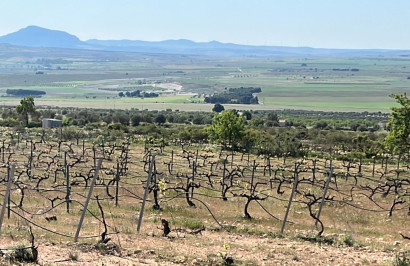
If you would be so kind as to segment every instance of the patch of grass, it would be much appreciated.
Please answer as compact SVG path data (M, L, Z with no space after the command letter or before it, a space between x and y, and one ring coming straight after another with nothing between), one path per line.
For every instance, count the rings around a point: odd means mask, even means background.
M160 220L161 219L157 216L155 215L151 217L150 220L154 223L158 223Z
M349 221L350 221L357 224L366 225L370 223L370 221L369 216L362 213L356 212L349 215Z
M270 236L275 238L279 237L276 233L268 232L265 231L265 230L258 228L254 225L247 225L243 224L245 225L233 226L224 226L226 230L233 233L242 234L254 235L261 236Z
M315 243L323 244L328 245L334 245L337 241L334 237L328 236L309 235L302 235L300 234L295 237L298 239L299 239L310 242Z
M176 221L175 224L178 224L183 227L194 230L197 229L203 228L204 226L203 222L201 220L195 219L182 219L184 220Z
M382 237L384 234L378 230L374 229L365 228L361 228L358 232L363 235L367 236L371 236Z
M269 236L273 238L277 238L279 239L284 238L283 234L279 232L269 232L268 235Z
M220 191L218 191L210 189L202 189L201 192L202 193L207 196L214 197L219 197L220 195ZM216 182L217 181L212 182L215 184Z
M124 218L126 217L125 214L121 213L108 213L107 215L108 217L113 219Z
M298 239L309 242L333 246L344 246L351 247L360 246L360 243L355 240L350 234L345 234L337 236L338 235L319 236L315 234L309 234L305 235L301 234L297 234L299 235L296 235L296 239Z
M340 239L341 243L341 244L346 245L344 246L353 247L356 243L356 242L352 236L348 234L344 234L343 236L342 234L341 241Z
M127 226L123 226L119 229L121 230L117 230L117 229L116 227L116 231L122 232L120 233L126 234L128 235L133 234L135 233L133 229L132 231L132 228Z
M154 214L156 211L156 213L160 212L164 214L168 214L186 216L184 217L191 216L192 216L190 209L185 206L179 206L169 205L171 206L166 206L161 210L154 211Z

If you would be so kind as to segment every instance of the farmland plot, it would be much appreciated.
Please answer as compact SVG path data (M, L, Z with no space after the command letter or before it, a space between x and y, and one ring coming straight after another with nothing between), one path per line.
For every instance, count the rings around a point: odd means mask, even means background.
M294 264L365 263L374 264L391 263L396 259L408 258L409 243L405 238L409 233L409 184L407 165L397 166L386 159L364 162L356 160L337 161L329 154L320 158L273 158L235 152L225 152L208 145L193 145L175 140L171 143L159 142L155 144L136 138L109 143L98 137L73 143L60 141L58 131L52 131L36 136L28 134L3 140L1 148L2 178L1 186L4 215L1 230L1 251L9 256L15 256L16 247L36 248L40 263L77 262L93 265L103 263L138 264L142 263L177 264L220 264L233 262L237 264L282 264L289 261ZM7 184L10 184L10 200L7 199ZM142 207L145 200L145 212Z

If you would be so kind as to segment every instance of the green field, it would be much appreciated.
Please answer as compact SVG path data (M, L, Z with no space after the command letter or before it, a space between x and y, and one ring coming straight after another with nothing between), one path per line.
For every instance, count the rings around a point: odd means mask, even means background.
M407 68L410 62L410 58L402 57L300 58L259 58L255 57L237 58L222 58L210 57L124 53L116 59L108 57L109 53L94 52L88 55L83 53L70 55L57 53L43 54L39 53L30 56L10 57L3 55L0 59L0 105L15 105L20 98L7 97L6 89L25 89L46 91L46 95L36 100L36 104L44 105L101 108L177 109L182 108L189 110L211 111L212 105L202 104L204 96L233 87L261 87L263 92L258 95L260 104L256 106L227 106L227 108L246 109L297 109L335 111L380 111L387 112L395 102L388 96L393 93L410 92L410 72ZM132 90L153 91L161 95L156 98L119 98L118 93ZM46 63L48 61L39 59L63 59L64 64ZM44 74L36 74L39 70Z

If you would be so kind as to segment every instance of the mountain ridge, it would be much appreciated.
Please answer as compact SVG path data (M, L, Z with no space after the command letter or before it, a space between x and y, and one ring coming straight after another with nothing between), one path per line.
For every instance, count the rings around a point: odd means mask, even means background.
M216 41L204 42L196 42L185 39L156 41L128 40L101 40L93 39L82 41L76 36L63 31L56 30L52 30L36 26L29 26L12 33L0 36L0 43L30 47L63 48L114 51L133 52L163 53L170 54L204 55L219 56L281 56L285 57L290 56L344 56L348 55L352 56L359 55L393 55L410 54L409 50L369 49L343 49L300 47L247 45L230 43L224 43Z
M0 37L0 43L6 43L14 45L33 47L45 47L68 48L73 48L77 46L81 46L82 42L79 38L75 36L62 31L46 29L41 27L35 26L28 26L17 31Z

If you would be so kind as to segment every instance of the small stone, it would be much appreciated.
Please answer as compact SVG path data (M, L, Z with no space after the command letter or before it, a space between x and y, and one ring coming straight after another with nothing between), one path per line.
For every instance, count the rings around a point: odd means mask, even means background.
M177 256L176 258L175 256L174 262L177 263L181 264L185 262L186 260L185 256Z
M134 249L134 254L138 254L142 253L142 250L140 249L136 249L135 251Z
M401 245L400 244L400 242L398 241L396 241L392 244L395 246Z

